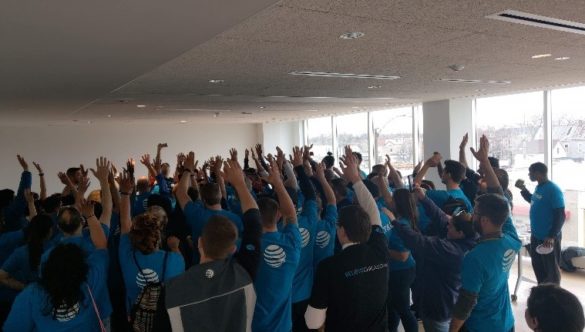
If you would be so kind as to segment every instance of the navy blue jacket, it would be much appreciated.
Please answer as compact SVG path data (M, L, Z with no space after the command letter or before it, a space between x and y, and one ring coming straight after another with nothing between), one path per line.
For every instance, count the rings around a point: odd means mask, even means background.
M476 239L467 238L456 240L450 240L446 238L446 233L448 218L446 214L429 199L425 197L421 202L431 220L429 227L436 227L440 236L427 236L415 231L409 227L397 223L393 220L394 229L407 247L412 251L417 263L417 294L422 295L417 298L422 317L438 321L444 321L450 319L453 306L456 303L461 285L461 267L464 256L476 243Z

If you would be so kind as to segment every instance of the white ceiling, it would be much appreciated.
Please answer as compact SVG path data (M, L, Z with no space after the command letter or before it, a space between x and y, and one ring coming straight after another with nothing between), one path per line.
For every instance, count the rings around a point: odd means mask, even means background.
M554 1L452 0L432 1L348 0L246 0L187 0L168 2L149 0L130 0L112 3L89 1L32 1L4 0L0 14L0 114L3 124L42 123L107 123L112 121L174 123L184 120L195 122L209 121L252 122L291 120L329 114L382 109L422 101L469 96L498 94L585 82L585 35L551 30L487 19L487 15L511 9L578 22L585 22L585 0ZM292 71L320 71L362 74L399 75L400 80L385 80L305 77L288 75ZM512 81L509 85L470 84L441 82L440 78L452 78ZM348 31L362 31L366 36L355 40L343 40L338 37ZM553 57L532 60L532 54L552 53ZM447 67L453 64L465 65L464 71L454 72ZM208 82L212 79L225 80L217 85ZM571 57L566 61L554 61L561 56Z

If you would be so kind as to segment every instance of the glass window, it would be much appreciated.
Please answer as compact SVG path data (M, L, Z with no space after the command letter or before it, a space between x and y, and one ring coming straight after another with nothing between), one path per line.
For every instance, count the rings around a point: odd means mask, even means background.
M307 120L307 131L308 145L314 144L313 145L312 151L314 155L313 158L317 161L321 161L323 157L327 156L327 152L332 152L333 139L332 132L332 126L331 117L325 117L312 119Z
M383 164L385 161L385 156L389 155L393 164L396 169L400 170L403 175L410 174L413 168L413 141L412 124L413 120L412 115L412 106L403 108L372 112L373 122L372 121L373 131L373 151L375 159L373 164Z
M535 162L544 162L544 156L543 99L543 92L533 92L528 93L485 98L477 98L476 103L476 142L479 142L479 137L484 134L490 139L490 155L500 159L500 167L507 171L510 179L509 190L513 193L514 213L516 224L520 232L527 231L529 227L529 203L523 200L518 190L513 186L517 179L524 179L529 190L534 190L535 184L530 182L528 178L528 167Z
M369 173L370 168L368 138L368 113L357 113L355 114L345 115L336 117L337 126L336 131L338 143L338 155L341 156L345 153L343 150L346 145L350 145L354 152L358 152L361 153L363 160L360 166L361 169L367 173Z
M551 90L552 122L552 146L554 152L552 156L552 179L563 191L569 189L585 191L585 162L584 164L585 154L585 87Z

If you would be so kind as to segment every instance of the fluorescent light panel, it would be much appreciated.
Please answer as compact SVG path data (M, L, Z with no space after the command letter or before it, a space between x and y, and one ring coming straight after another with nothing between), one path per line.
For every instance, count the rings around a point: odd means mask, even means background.
M360 74L346 73L324 72L300 71L294 71L289 73L290 75L301 76L322 77L345 78L353 78L368 79L389 80L393 80L401 78L398 76L382 75Z
M575 33L585 35L585 24L581 23L549 17L513 10L507 10L505 11L486 16L486 18L491 19L532 26L554 30Z

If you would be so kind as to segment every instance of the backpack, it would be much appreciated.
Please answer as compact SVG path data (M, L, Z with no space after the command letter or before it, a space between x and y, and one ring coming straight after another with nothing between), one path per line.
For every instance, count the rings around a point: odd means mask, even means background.
M157 308L159 304L159 299L163 293L163 283L165 276L167 262L168 252L165 251L165 257L164 255L162 278L161 277L158 282L148 282L142 289L138 296L136 301L132 307L130 315L130 321L133 331L138 332L149 332L154 331L155 315L156 317ZM134 261L141 274L143 270L138 263L135 252L133 254Z
M456 211L460 211L462 210L468 212L467 206L464 200L460 198L455 198L451 196L449 196L447 200L443 205L441 208L445 213L449 215L453 215Z

